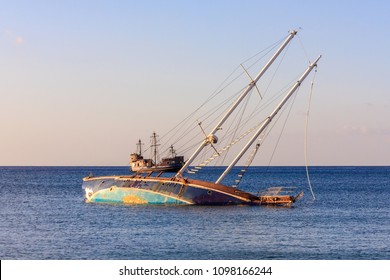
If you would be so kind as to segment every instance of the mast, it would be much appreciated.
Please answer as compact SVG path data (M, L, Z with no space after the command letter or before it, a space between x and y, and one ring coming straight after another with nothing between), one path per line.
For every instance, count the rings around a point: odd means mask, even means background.
M243 155L266 128L284 105L297 89L313 68L317 66L317 63L321 57L321 55L311 64L310 64L306 71L302 75L298 81L293 86L288 93L270 115L259 128L246 145L231 163L217 180L215 183L217 184L221 182L226 176L232 168L240 159Z
M142 145L143 145L141 141L141 140L140 138L137 144L136 143L137 149L137 154L140 156L142 156Z
M153 149L153 156L154 160L154 164L157 168L157 145L158 147L157 140L157 136L155 132L154 131L151 137L151 146Z
M293 38L297 33L294 29L289 35L284 42L275 53L268 62L258 74L255 78L247 87L244 91L232 105L222 118L210 133L204 140L197 149L185 163L181 169L177 172L176 176L180 176L188 167L193 161L197 157L204 147L210 144L216 143L218 139L214 134L219 130L220 130L222 125L236 108L240 103L255 86L258 81L271 65L283 50Z
M172 144L169 148L169 152L171 153L171 157L174 158L176 155L176 153L173 147L173 146Z

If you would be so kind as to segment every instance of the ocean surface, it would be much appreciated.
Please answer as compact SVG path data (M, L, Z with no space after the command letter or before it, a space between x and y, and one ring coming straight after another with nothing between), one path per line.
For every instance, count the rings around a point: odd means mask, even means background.
M319 260L340 259L353 260L390 259L390 167L309 167L311 180L316 198L314 202L308 187L304 167L253 167L245 176L239 188L253 192L271 186L300 186L305 192L303 199L291 207L235 206L169 206L96 204L84 202L84 193L81 187L82 179L92 171L95 176L129 174L128 167L0 167L0 259L88 259L92 260L99 259L185 259L248 259ZM205 179L215 178L223 169L209 168L202 173Z

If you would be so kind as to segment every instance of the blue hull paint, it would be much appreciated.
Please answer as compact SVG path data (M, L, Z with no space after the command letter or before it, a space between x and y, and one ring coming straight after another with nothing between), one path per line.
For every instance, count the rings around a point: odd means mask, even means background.
M92 202L101 202L116 203L139 204L189 204L185 202L171 197L170 197L157 193L145 191L145 190L130 188L112 188L108 189L104 189L99 191L93 195L90 200Z

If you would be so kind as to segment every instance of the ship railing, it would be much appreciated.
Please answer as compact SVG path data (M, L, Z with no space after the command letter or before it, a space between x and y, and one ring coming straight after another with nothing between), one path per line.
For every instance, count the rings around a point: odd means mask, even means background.
M293 186L279 186L275 187L271 187L256 194L259 196L289 196L295 193L296 193L298 188Z

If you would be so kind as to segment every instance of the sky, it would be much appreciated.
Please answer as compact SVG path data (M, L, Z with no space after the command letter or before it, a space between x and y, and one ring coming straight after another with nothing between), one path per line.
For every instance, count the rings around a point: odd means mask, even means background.
M246 58L286 36L289 30L296 29L305 52L313 60L321 54L311 105L308 135L308 156L310 165L390 165L390 59L389 18L390 3L386 1L219 1L22 1L0 1L0 165L7 166L127 166L129 154L135 151L135 144L139 138L147 139L154 130L162 134L170 129L184 116L207 98L226 75ZM284 146L272 165L303 165L302 135L288 133L284 136ZM262 160L255 160L254 164L263 165Z

